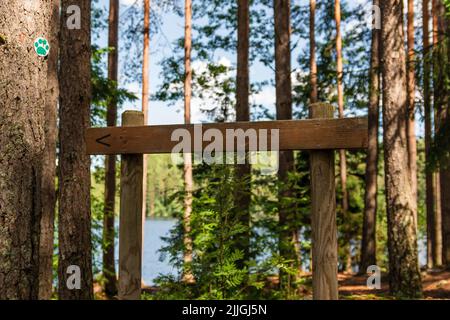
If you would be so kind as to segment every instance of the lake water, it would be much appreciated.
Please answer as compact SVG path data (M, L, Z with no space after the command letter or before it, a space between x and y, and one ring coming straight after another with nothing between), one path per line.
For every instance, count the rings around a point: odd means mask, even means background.
M157 251L166 245L161 238L169 235L169 231L172 229L176 222L175 220L147 219L145 224L144 233L144 246L143 259L142 274L143 280L146 285L152 285L154 284L153 280L160 274L176 274L175 269L170 264L167 257L165 261L159 261L160 255Z
M165 244L160 237L168 236L170 231L176 223L176 220L160 219L147 219L145 223L144 247L144 251L142 271L143 280L146 285L153 285L156 277L161 274L176 274L176 270L172 267L167 259L164 261L160 261L160 255L158 252ZM426 263L426 247L423 240L419 242L419 256L420 264L423 265ZM118 253L116 253L116 257L118 257Z

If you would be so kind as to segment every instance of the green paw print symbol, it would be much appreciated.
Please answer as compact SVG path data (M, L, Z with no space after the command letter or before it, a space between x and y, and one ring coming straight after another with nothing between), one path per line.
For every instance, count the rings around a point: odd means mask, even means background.
M38 56L42 57L46 57L48 55L50 48L50 46L47 40L43 38L40 37L35 40L34 45L35 52L36 52Z

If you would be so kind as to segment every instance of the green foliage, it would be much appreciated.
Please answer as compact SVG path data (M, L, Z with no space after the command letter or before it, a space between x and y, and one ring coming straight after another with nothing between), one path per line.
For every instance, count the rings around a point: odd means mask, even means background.
M92 87L91 114L91 121L92 125L97 126L105 125L106 121L106 110L109 103L114 102L119 106L121 105L126 101L133 101L138 100L136 96L125 89L119 88L117 82L113 81L106 77L104 71L105 67L102 61L105 55L112 50L116 50L113 48L103 48L103 49L93 46L92 51L91 79Z

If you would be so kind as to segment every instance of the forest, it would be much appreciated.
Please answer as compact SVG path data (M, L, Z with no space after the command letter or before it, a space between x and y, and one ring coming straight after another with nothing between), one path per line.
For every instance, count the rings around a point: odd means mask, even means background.
M357 300L450 299L450 0L0 0L0 300Z

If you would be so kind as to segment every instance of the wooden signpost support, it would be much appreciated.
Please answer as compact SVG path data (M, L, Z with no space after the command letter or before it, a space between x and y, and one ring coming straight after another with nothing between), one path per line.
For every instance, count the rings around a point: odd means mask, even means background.
M211 128L218 129L224 136L227 129L279 130L279 150L310 150L311 191L312 209L313 283L313 299L328 300L338 299L337 263L337 237L336 214L334 161L335 149L365 149L368 144L368 125L367 118L355 118L333 119L334 110L331 105L324 103L310 105L310 120L304 120L204 124L202 129L207 130ZM194 136L194 125L144 126L143 112L127 111L123 114L122 127L91 128L86 131L87 152L91 155L122 154L121 171L119 246L119 299L139 299L141 291L142 236L142 198L143 154L160 153L170 153L176 144L171 138L173 131L177 129L185 129ZM194 153L200 151L210 142L203 142L199 144L192 143ZM248 146L248 151L258 151L259 144L255 144L257 149L253 150Z

